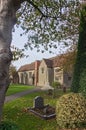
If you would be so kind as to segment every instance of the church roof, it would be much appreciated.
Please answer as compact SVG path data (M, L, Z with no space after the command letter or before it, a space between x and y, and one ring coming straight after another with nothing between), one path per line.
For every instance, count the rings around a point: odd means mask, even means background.
M35 68L35 62L32 62L34 63L23 65L25 66L21 66L18 71L19 72L25 71L34 70Z
M45 62L47 66L47 67L52 68L53 67L53 63L52 60L48 59L43 59Z
M46 65L47 65L48 68L61 67L64 63L65 57L66 59L69 54L65 53L67 54L62 54L58 56L53 57L48 59L42 59L44 60ZM35 70L35 66L36 68L35 63L34 61L33 63L22 66L19 68L18 72L26 71ZM42 61L38 61L39 63ZM38 66L39 68L40 63Z

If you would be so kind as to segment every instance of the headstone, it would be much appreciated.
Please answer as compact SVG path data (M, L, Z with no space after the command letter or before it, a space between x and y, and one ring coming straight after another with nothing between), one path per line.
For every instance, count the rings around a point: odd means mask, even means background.
M42 97L38 96L36 98L35 96L34 103L34 108L36 108L40 109L44 108L44 101Z
M66 92L66 86L64 84L63 88L63 92Z

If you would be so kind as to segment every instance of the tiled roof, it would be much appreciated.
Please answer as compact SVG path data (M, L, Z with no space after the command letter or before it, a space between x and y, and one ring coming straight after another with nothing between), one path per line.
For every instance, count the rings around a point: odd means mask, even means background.
M57 67L61 67L64 63L64 59L67 58L68 54L66 53L67 54L62 54L58 56L56 56L52 58L47 59L43 59L45 62L48 68ZM19 72L33 70L35 70L35 62L33 62L33 63L22 66L20 68L18 71ZM38 62L40 63L40 61ZM41 64L39 64L39 65L40 65Z
M52 60L48 59L43 59L45 62L47 66L47 67L52 68L53 64Z
M53 63L53 67L58 67L62 66L65 56L63 55L59 55L61 56L57 56L51 59Z
M35 68L35 62L33 62L33 63L22 66L19 68L18 72L27 71L36 69Z
M62 65L65 57L64 55L59 55L61 56L56 56L52 58L47 59L43 59L45 62L47 66L47 67L51 68L54 67L58 67Z

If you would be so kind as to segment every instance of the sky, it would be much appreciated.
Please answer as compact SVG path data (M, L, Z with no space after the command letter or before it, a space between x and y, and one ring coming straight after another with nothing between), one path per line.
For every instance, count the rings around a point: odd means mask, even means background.
M45 59L53 57L61 53L60 47L57 48L59 49L55 49L51 50L54 52L52 53L50 53L47 51L43 53L39 52L37 52L35 48L31 51L29 48L26 52L25 50L25 54L28 55L30 56L27 58L25 57L20 59L16 61L12 61L12 63L17 69L17 70L22 66L26 64L32 63L33 62L37 60L42 60L43 58L47 58ZM19 35L23 32L21 28L16 28L15 26L15 32L13 32L12 41L11 45L15 45L14 46L19 48L22 49L24 48L24 45L27 41L27 36L25 35L21 36Z

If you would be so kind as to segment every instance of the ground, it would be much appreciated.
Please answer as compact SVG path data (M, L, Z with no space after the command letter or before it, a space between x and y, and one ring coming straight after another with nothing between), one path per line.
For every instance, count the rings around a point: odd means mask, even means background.
M22 97L14 100L7 103L5 103L4 108L4 115L3 119L4 121L8 121L16 123L20 128L20 130L30 130L28 129L33 130L56 130L56 129L58 130L57 127L56 119L46 120L40 119L39 117L35 116L31 113L27 112L27 108L30 107L34 106L33 105L33 101L36 96L42 96L44 99L44 103L46 104L50 104L51 106L55 106L57 101L60 96L64 94L62 91L63 90L59 90L56 97L54 98L53 99L52 95L48 95L48 94L47 90L45 93L45 91L32 93Z

